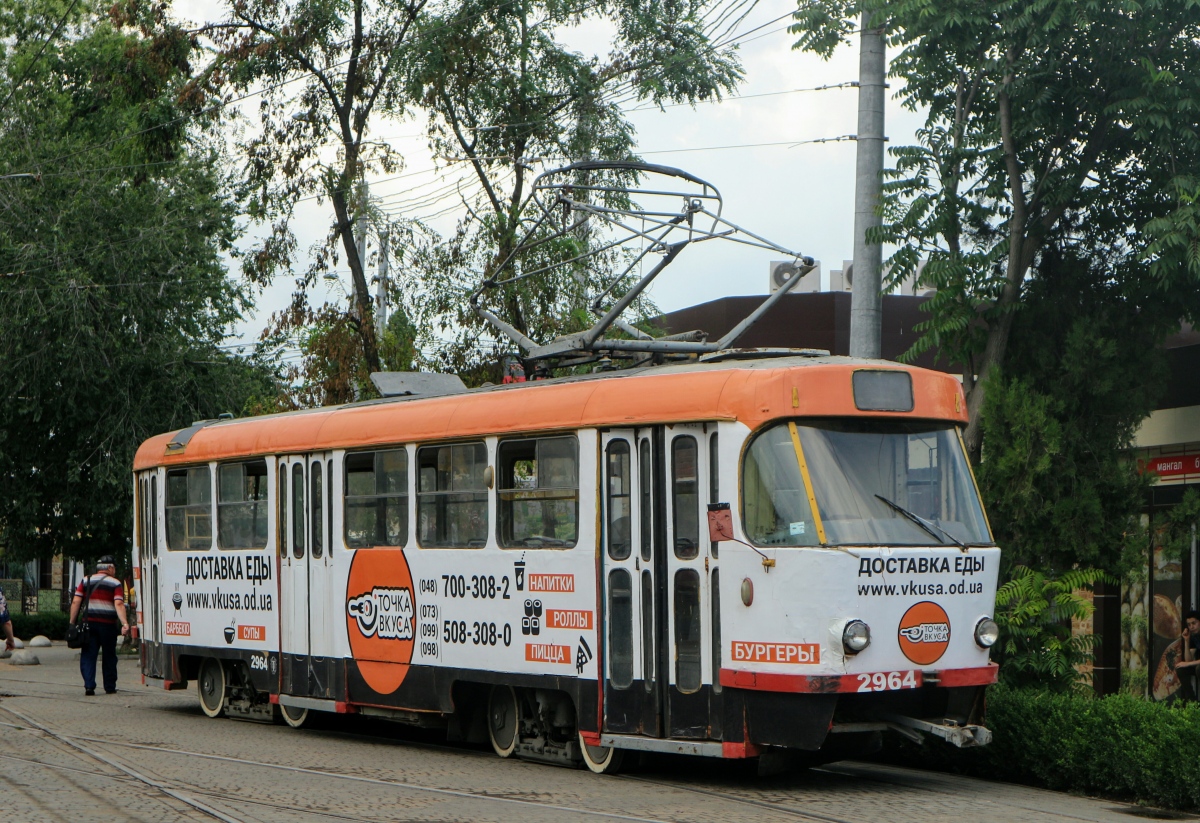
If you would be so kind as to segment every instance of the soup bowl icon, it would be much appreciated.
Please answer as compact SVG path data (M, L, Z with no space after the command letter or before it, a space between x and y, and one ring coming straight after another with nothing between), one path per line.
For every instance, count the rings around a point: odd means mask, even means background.
M236 633L236 628L232 626L224 627L224 636L227 644L232 644Z

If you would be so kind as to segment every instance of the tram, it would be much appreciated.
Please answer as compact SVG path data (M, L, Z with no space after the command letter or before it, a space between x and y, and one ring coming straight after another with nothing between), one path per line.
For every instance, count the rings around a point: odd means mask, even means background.
M136 453L134 545L143 682L171 690L195 683L204 714L304 724L314 712L355 713L446 730L451 740L489 741L497 754L614 772L629 751L657 751L742 759L792 750L835 759L876 742L881 732L938 736L958 746L985 744L991 735L981 724L985 687L997 679L990 657L999 558L960 436L967 415L961 387L951 375L891 363L826 355L684 363L474 389L445 388L341 406L248 419L207 421L147 440Z

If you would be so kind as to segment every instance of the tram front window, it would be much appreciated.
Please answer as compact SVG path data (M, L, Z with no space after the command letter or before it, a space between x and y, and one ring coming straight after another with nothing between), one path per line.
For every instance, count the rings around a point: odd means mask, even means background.
M922 422L875 419L821 420L779 424L755 437L743 465L744 524L751 541L763 546L990 544L991 539L960 440L953 426Z

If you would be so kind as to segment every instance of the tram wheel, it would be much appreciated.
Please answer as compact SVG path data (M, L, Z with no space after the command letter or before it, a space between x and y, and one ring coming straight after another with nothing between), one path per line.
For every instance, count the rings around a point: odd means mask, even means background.
M308 708L303 708L285 705L281 703L279 706L281 716L288 726L299 729L307 723L309 712Z
M621 749L588 745L580 732L579 739L580 749L584 763L589 770L597 774L615 774L620 770L623 764L625 752Z
M202 661L197 680L197 686L202 710L210 719L219 717L223 714L227 682L225 670L221 662L213 658L207 658Z
M494 750L499 757L506 758L512 756L518 742L519 718L519 705L513 687L498 685L492 688L488 701L487 722L489 739Z

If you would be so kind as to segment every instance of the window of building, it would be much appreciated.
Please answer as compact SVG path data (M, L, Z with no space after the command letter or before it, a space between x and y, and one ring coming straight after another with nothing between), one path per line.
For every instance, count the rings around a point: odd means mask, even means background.
M347 547L353 549L383 546L405 546L408 530L408 466L407 451L403 449L346 454L345 462L345 539Z
M488 532L487 449L484 443L464 443L418 448L417 531L418 541L423 548L475 548L486 546Z
M264 548L267 544L269 509L267 484L267 467L264 459L250 462L222 465L218 467L218 504L217 509L218 547L224 549L251 549Z
M574 436L504 441L499 445L499 541L501 546L530 548L549 547L573 547L577 540L578 508L578 441Z
M172 469L167 472L166 533L168 549L198 551L211 549L212 543L212 504L211 471L206 465L181 469Z

